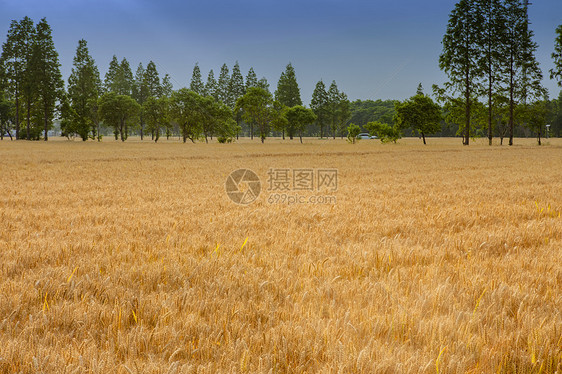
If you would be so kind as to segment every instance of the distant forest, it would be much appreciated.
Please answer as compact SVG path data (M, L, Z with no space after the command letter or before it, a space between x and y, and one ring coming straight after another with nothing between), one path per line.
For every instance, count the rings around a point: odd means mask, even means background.
M403 136L419 136L425 143L428 136L460 136L466 146L476 137L499 138L502 145L506 138L511 146L515 137L537 137L539 145L543 136L562 136L562 92L551 100L542 85L543 74L535 57L537 47L528 17L528 2L523 0L460 0L451 11L438 64L450 79L441 87L434 85L429 93L419 84L408 100L349 100L333 80L329 85L322 81L317 82L309 106L303 103L294 67L289 63L281 73L274 90L265 78L259 79L252 67L243 75L237 62L231 69L224 63L216 76L212 69L204 77L197 63L185 87L174 90L169 75L160 75L153 60L133 68L126 58L113 57L103 78L85 40L79 40L71 73L65 83L61 74L58 55L52 39L52 31L46 19L35 22L28 17L11 22L0 56L0 139L48 140L51 135L100 141L104 135L124 142L131 134L157 141L162 137L180 137L184 142L207 141L214 139L227 144L242 136L260 139L263 143L270 135L290 139L308 137L328 138L347 137L353 144L360 133L369 133L384 142L396 141ZM562 25L557 28L552 56L555 66L549 74L562 88Z

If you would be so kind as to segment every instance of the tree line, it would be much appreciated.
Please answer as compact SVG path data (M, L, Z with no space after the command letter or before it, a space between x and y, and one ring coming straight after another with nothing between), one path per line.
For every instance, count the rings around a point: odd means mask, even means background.
M161 78L153 61L144 66L141 62L134 73L127 59L113 56L103 80L84 40L79 41L66 87L61 75L59 59L46 18L36 24L28 17L11 23L0 57L0 138L14 134L16 139L47 140L54 123L58 121L62 136L99 140L110 131L116 140L125 141L131 133L157 141L162 137L178 136L185 142L216 138L221 142L230 142L240 136L257 137L263 141L272 135L291 138L307 136L325 137L348 136L354 140L358 132L367 131L385 141L395 141L403 135L419 135L425 143L427 136L434 134L443 136L462 135L464 145L475 136L488 136L491 145L492 136L509 137L509 145L513 144L513 135L533 131L540 139L546 123L551 123L555 134L559 136L562 128L562 91L559 99L549 100L541 84L542 74L535 57L537 47L530 29L526 2L522 0L460 0L450 14L439 63L450 79L444 87L432 86L436 102L419 87L415 95L404 101L350 101L333 80L329 87L321 80L316 84L309 107L303 105L294 67L289 63L281 74L273 94L266 77L259 78L251 67L244 78L237 61L231 70L223 63L217 78L211 69L205 81L197 63L194 67L188 88L174 90L168 73ZM550 76L562 86L562 25L557 28L553 57L555 64Z

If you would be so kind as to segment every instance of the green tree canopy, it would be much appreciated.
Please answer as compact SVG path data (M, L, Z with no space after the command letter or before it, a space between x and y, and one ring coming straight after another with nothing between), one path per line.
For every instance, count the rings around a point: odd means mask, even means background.
M554 51L551 55L554 61L554 67L550 71L550 78L557 80L559 86L562 87L562 24L557 27L556 32L556 37L555 42Z
M403 102L396 104L396 109L395 122L399 129L411 128L417 131L422 136L424 145L426 142L425 136L428 134L432 134L438 132L441 128L440 122L441 120L441 109L439 105L433 102L431 98L422 94L418 94Z
M121 140L124 141L128 138L128 131L130 127L134 126L140 113L140 105L128 95L119 95L114 92L110 92L103 95L100 99L99 110L101 119L108 125L113 127L116 135L120 133Z
M317 116L315 114L312 109L306 108L300 105L296 105L288 109L285 115L288 121L289 125L295 132L299 134L300 141L302 144L302 139L303 133L307 126L313 123L317 120Z
M273 97L268 91L260 87L250 87L245 95L238 99L235 110L241 110L243 119L245 122L254 124L259 129L261 142L263 143L269 134L271 125L275 118L278 114L273 107Z

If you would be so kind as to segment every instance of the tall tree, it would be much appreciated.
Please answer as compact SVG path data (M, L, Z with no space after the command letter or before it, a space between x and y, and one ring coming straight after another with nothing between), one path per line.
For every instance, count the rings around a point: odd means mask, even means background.
M320 130L320 138L323 138L324 134L324 128L329 125L329 101L328 94L324 83L321 79L316 85L313 94L312 93L311 107L318 119L316 120Z
M214 77L214 71L211 69L208 74L207 81L205 87L205 91L206 95L211 96L215 98L215 100L219 100L219 97L217 87L217 82Z
M226 64L223 64L221 69L217 83L217 92L218 100L223 102L225 104L230 106L231 100L229 88L230 80L230 75L228 67Z
M166 73L162 80L162 96L165 97L170 98L173 91L173 86L171 82L171 77L167 74Z
M506 5L505 9L506 25L507 29L506 36L505 52L507 56L506 61L506 65L507 75L506 84L509 95L509 145L513 145L515 117L515 110L518 103L521 102L526 103L527 99L534 97L542 97L544 90L541 85L542 73L536 60L535 55L538 46L533 40L533 32L529 28L529 22L527 10L528 1L522 0L506 0Z
M44 17L36 26L35 40L33 44L31 62L32 77L38 102L38 106L37 111L41 116L44 134L44 140L48 141L48 132L52 126L57 100L61 97L61 93L64 88L64 84L60 70L60 65L57 52L53 42L51 29Z
M480 64L481 56L481 40L483 20L482 14L474 0L460 0L455 6L449 17L447 29L442 41L443 51L439 59L440 68L446 72L449 78L446 88L451 89L455 92L459 92L463 95L465 108L464 135L463 145L469 145L471 130L471 106L480 88L479 79L484 75Z
M141 109L139 117L140 123L140 136L142 141L144 138L144 133L145 123L144 119L143 106L148 97L148 89L145 78L146 70L141 63L139 63L135 75L132 87L132 97L139 105Z
M345 130L345 126L351 117L351 104L348 99L346 93L340 92L335 81L334 80L331 84L327 93L328 97L328 115L330 127L334 140L339 131L343 137L343 130Z
M300 95L300 91L296 77L295 70L290 62L286 67L285 71L281 75L279 79L275 93L275 99L287 107L302 106L302 101Z
M24 17L21 21L12 20L7 34L6 41L2 46L2 53L0 59L0 64L5 72L5 78L8 84L7 86L10 97L15 101L15 127L16 139L20 139L20 129L21 115L20 110L21 106L22 94L26 79L26 73L31 54L31 49L34 30L34 25L32 20L28 17Z
M197 63L194 67L190 84L190 90L191 90L200 95L205 96L206 96L204 83L203 83L200 69Z
M246 77L246 81L245 90L246 90L251 87L257 87L258 85L258 81L257 76L253 68L251 67L248 72L248 73Z
M134 78L130 65L126 58L123 58L120 65L119 72L117 79L117 93L121 95L127 95L131 97Z
M112 59L110 62L108 70L105 75L104 84L104 93L111 92L117 92L118 90L116 83L118 78L120 67L119 62L116 55L113 55Z
M482 93L487 97L488 105L488 137L489 145L492 145L493 131L494 101L494 97L500 89L500 82L502 71L502 67L505 66L505 57L503 51L506 41L506 21L504 18L505 8L502 0L477 0L476 6L482 14L482 36L480 39L480 46L481 50L479 63L485 76L485 82L482 87Z
M417 131L423 139L424 146L426 143L426 134L432 134L438 132L441 128L441 108L428 96L422 94L418 94L403 102L396 104L396 109L395 122L400 130L411 128Z
M67 119L67 123L72 123L72 131L81 136L84 141L87 140L91 123L92 103L98 98L101 90L101 82L98 70L93 59L89 53L86 40L80 39L73 62L73 67L68 82L68 94L72 110L73 118Z
M555 44L554 51L551 55L554 61L555 67L550 70L550 79L557 79L558 85L562 88L562 24L557 27L556 32L557 35L555 40Z
M246 90L245 88L243 75L241 73L238 60L233 67L232 73L229 84L229 106L233 109L238 98L244 95Z
M158 97L162 96L162 87L160 81L159 74L157 70L156 65L152 60L148 62L144 77L144 82L147 88L147 96Z

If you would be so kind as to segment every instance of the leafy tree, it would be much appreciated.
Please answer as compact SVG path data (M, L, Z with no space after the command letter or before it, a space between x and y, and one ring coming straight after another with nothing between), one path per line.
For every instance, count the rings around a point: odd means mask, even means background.
M113 92L119 95L125 95L132 96L134 84L135 84L133 74L129 63L124 57L120 63L119 63L116 56L114 55L110 63L108 71L105 76L104 84L105 88L105 92Z
M260 87L250 87L245 95L238 99L235 110L239 109L243 112L242 117L245 122L254 124L259 129L261 142L263 143L270 132L270 128L272 123L278 115L277 111L273 107L273 97L268 91Z
M538 146L542 144L541 139L544 134L543 132L547 123L548 109L548 97L543 100L536 101L529 105L522 105L523 115L522 115L525 119L526 127L536 134Z
M471 106L480 88L479 80L483 75L482 67L479 63L482 55L480 38L484 22L482 14L474 0L460 0L456 5L450 15L446 33L443 38L443 51L439 59L440 68L446 72L450 81L446 84L446 88L451 89L455 92L459 92L463 95L465 112L464 123L461 127L464 131L463 145L468 145L470 140L471 126Z
M550 79L557 79L559 87L562 87L562 25L559 25L556 30L557 35L555 40L555 44L554 51L551 56L553 57L555 67L550 70Z
M231 108L234 108L237 99L245 94L246 90L244 83L244 79L241 73L240 68L238 62L236 62L233 68L232 73L229 84L229 98L230 102L229 104Z
M44 135L44 140L48 141L48 132L51 128L55 113L56 105L57 100L61 97L61 93L64 88L64 84L60 70L60 65L57 52L52 39L51 29L44 17L36 26L35 38L32 49L31 66L31 76L33 80L36 93L37 103L37 111L42 120Z
M286 67L286 69L281 75L279 79L275 93L275 99L285 106L289 107L293 107L298 105L302 105L302 101L300 95L300 90L297 81L295 71L290 62Z
M333 81L328 91L328 109L331 131L334 139L339 132L343 135L343 133L346 124L351 117L351 105L345 93L340 92L335 81Z
M138 119L140 112L140 105L128 95L119 95L114 92L110 92L103 95L100 99L99 108L100 116L106 124L114 127L116 135L119 134L123 142L127 139L129 127L134 125Z
M217 83L214 77L214 73L212 69L211 69L208 74L207 81L205 87L205 91L206 95L211 96L215 98L215 100L219 100L219 97L217 89Z
M16 139L20 139L20 127L21 117L20 110L21 106L22 94L24 87L29 81L27 77L27 69L31 54L31 49L34 31L34 25L32 20L28 17L24 17L21 21L12 20L8 32L6 40L2 47L2 53L0 59L0 64L5 72L5 78L8 83L8 91L15 104L15 125Z
M232 99L230 95L229 84L230 86L230 75L228 67L226 64L223 64L221 69L217 83L217 94L218 100L224 103L230 107L232 103Z
M258 81L257 76L253 68L251 67L248 72L246 79L246 83L245 88L246 90L251 87L258 87Z
M153 96L150 96L143 105L143 109L147 122L147 130L154 134L153 140L156 142L159 140L161 131L163 129L168 129L170 125L170 100L166 97L157 98Z
M358 126L352 123L350 123L347 129L348 133L347 138L349 143L355 144L357 139L357 137L361 132L361 128Z
M67 128L61 130L68 135L70 132L78 134L84 141L87 140L89 131L92 124L91 116L92 110L91 105L99 96L101 89L101 82L98 69L95 65L95 61L89 54L86 41L83 39L79 41L71 72L68 83L68 97L72 111L64 111L68 115L72 115L64 123L72 125Z
M289 108L282 104L278 101L274 99L273 106L273 110L275 111L275 115L271 123L271 126L273 130L281 132L283 140L285 140L285 133L288 131L289 123L287 116L287 112ZM291 139L293 139L292 133L291 131Z
M441 128L440 122L441 120L441 109L439 105L433 102L431 98L422 94L417 94L402 103L396 104L396 109L395 122L399 129L411 128L417 131L422 136L424 145L426 144L425 135L438 132Z
M288 109L285 115L290 125L295 132L299 134L300 141L302 144L302 139L303 133L307 126L313 123L317 120L317 116L315 114L312 109L306 108L300 105L296 105Z
M203 135L207 144L208 142L208 138L214 134L219 134L219 137L223 138L226 140L233 137L233 127L232 110L224 103L215 101L211 96L204 97L198 97L199 104L197 108L200 113L201 122Z
M364 126L370 134L378 137L382 143L394 142L395 144L401 137L401 133L397 126L392 126L388 124L377 122L379 121L370 122Z
M178 124L184 144L188 138L194 143L196 139L201 138L202 132L201 124L202 118L199 108L201 96L193 91L183 88L172 93L171 102L171 107L170 111L172 120Z
M316 85L313 94L312 93L311 108L317 117L317 123L319 127L320 131L320 138L323 138L324 134L324 130L329 124L330 119L329 106L329 99L324 82L321 79Z
M200 69L198 65L199 64L196 64L193 69L192 76L190 84L190 90L191 90L200 95L205 96L206 94L205 90L205 86L202 80L202 77Z

